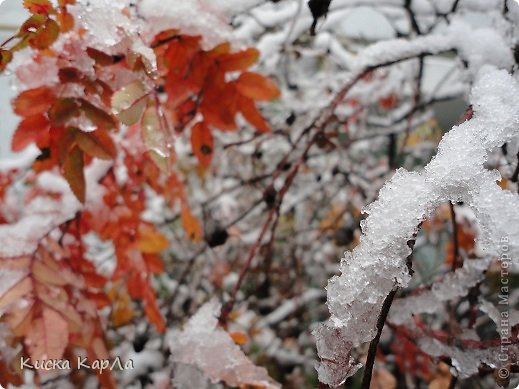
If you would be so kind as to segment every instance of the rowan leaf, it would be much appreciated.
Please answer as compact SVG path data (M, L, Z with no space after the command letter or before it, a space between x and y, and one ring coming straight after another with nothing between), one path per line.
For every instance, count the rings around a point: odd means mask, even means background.
M33 288L31 279L29 277L25 277L19 281L5 292L0 298L0 310L32 291Z
M135 315L135 313L132 307L132 302L130 297L128 293L125 288L121 289L118 285L114 285L107 294L112 301L112 309L110 317L113 325L117 328L125 325L132 321Z
M164 333L166 329L166 325L165 321L160 312L157 306L155 299L146 302L144 305L144 310L146 315L148 319L156 328L159 333Z
M150 225L143 224L139 226L138 234L136 244L137 248L141 251L145 253L154 254L159 253L164 250L169 246L169 241L165 236Z
M68 324L62 316L54 310L47 307L43 307L42 316L33 321L33 329L26 335L25 342L33 361L39 361L56 359L61 359L68 344L69 338L69 333Z
M20 34L29 45L33 48L41 50L49 48L56 40L58 38L60 30L58 23L54 20L48 17L38 14L34 14L23 24L20 30Z
M248 48L248 49L234 53L226 54L218 58L218 62L221 69L227 72L230 71L235 71L244 70L256 63L259 58L260 54L259 50L255 48Z
M169 172L171 157L168 145L167 135L161 125L159 115L155 106L150 106L144 113L142 121L141 130L142 138L145 146L150 157L161 170L165 172Z
M68 11L64 10L60 12L59 12L57 16L57 21L58 21L61 32L67 32L73 29L74 25L74 18Z
M192 214L191 210L187 204L183 202L181 210L181 220L183 228L190 240L197 242L201 240L202 236L202 229L200 223L196 217Z
M0 48L0 72L3 72L7 66L11 61L13 57L12 52L9 50Z
M137 80L116 91L112 96L111 103L113 112L121 122L127 125L135 124L141 117L147 105L147 100L146 98L147 94L144 86L142 82Z
M63 165L63 174L76 198L82 203L84 203L86 198L86 186L84 174L84 164L83 151L77 146L75 146L66 154Z
M236 81L236 87L239 93L254 100L267 101L272 100L280 96L280 91L274 81L260 74L251 72L245 72L240 75Z
M23 6L32 14L36 14L45 15L54 14L55 12L54 8L50 1L48 0L24 0L23 2Z
M27 90L21 93L14 99L12 104L14 112L18 115L26 117L46 112L53 103L55 99L54 94L51 89L45 86Z
M240 96L238 104L239 110L245 119L260 132L270 132L271 128L265 120L256 106L253 100L249 98L244 96Z
M77 131L75 139L78 145L84 152L93 157L105 160L111 160L115 158L117 151L112 139L104 129L99 129L92 132Z
M63 125L69 120L75 116L79 114L79 105L75 98L59 98L54 101L48 112L49 119L54 126L58 126Z
M36 280L42 283L49 285L63 286L67 284L66 280L60 276L59 272L57 272L39 261L34 261L32 268L32 273Z
M207 125L203 122L198 122L191 128L191 143L193 152L201 164L204 168L208 168L210 165L212 160L214 143L212 134L210 130Z
M19 124L12 137L11 146L12 151L17 152L23 150L29 145L36 142L40 136L48 130L49 126L49 122L45 115L41 114L34 115L24 118Z
M92 104L83 98L79 100L81 108L87 117L89 119L100 128L108 130L116 127L117 126L116 122L113 117L102 109Z

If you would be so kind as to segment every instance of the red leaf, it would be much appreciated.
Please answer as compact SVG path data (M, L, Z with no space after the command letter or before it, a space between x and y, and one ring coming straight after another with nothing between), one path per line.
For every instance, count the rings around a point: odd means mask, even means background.
M32 143L35 143L38 139L43 134L48 131L49 125L48 120L45 115L41 114L36 114L38 115L30 116L21 121L16 130L13 136L11 146L12 151L18 152L22 150Z
M222 70L227 71L233 71L244 70L248 68L254 64L258 59L260 54L258 50L254 48L250 48L245 50L234 53L224 55L219 58L218 61Z
M240 96L239 101L239 109L245 119L259 131L262 132L268 132L272 130L269 125L262 116L255 104L253 100L249 98L244 96Z
M50 18L39 14L35 14L27 20L20 28L20 35L23 36L25 41L33 48L42 50L50 47L55 42L59 35L60 30L57 22Z
M249 72L243 72L236 81L236 86L239 93L254 100L260 100L265 101L272 100L280 96L280 92L276 84L270 79L260 74Z
M154 298L148 298L144 306L145 313L149 320L156 328L159 333L164 333L166 328L166 324L164 319L161 314L157 306L156 302Z
M53 93L47 86L37 88L28 90L21 93L15 98L12 104L15 113L21 116L30 116L46 112L53 103L55 98Z
M213 149L214 143L212 133L204 122L198 122L192 127L191 132L191 143L193 152L201 164L204 168L208 168L210 166L213 155Z
M101 128L107 129L111 129L116 127L116 122L113 117L102 109L97 107L84 99L80 99L81 108L84 112L87 117L95 124Z
M82 203L84 203L86 198L86 186L84 174L84 162L82 150L79 147L75 146L66 154L63 166L63 174L76 198Z
M79 147L86 153L93 157L106 160L111 160L115 158L117 152L114 144L111 138L105 130L100 129L93 132L86 133L82 131L77 131L75 139Z
M79 105L75 98L59 98L53 103L48 112L49 119L54 126L64 125L66 122L79 113Z

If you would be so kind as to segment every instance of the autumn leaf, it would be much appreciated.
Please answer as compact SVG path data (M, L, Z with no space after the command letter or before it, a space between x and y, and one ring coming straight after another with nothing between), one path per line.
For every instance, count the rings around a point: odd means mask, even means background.
M128 293L125 288L121 288L122 285L116 284L109 290L108 295L112 302L112 309L110 317L113 325L117 328L125 325L132 321L135 315L135 313L132 307L132 302L130 297Z
M32 48L41 50L49 48L56 40L58 38L60 30L59 26L56 21L46 16L38 14L34 14L21 26L19 34L23 38L23 42L27 42Z
M61 359L68 344L69 336L68 325L65 319L53 309L43 307L42 316L33 321L33 328L27 335L25 339L25 344L27 347L32 360L37 361L56 359Z
M104 160L111 160L115 158L117 151L115 146L111 138L105 130L101 129L91 132L77 131L75 139L79 148L89 155Z
M142 82L137 80L116 91L112 96L111 103L113 112L121 122L127 125L135 124L141 117L147 105L147 99L145 98L147 95L145 88Z
M201 240L202 236L202 230L201 226L199 222L193 215L188 205L183 202L181 210L181 219L184 230L189 238L190 239L196 242Z
M54 94L48 87L44 86L41 87L27 90L21 93L12 102L14 112L18 115L26 117L46 112L53 103L55 99Z
M0 48L0 72L3 72L7 66L11 61L13 57L12 52L9 50Z
M113 64L117 61L114 57L99 50L95 49L91 47L87 47L86 52L89 57L95 61L97 65L102 66L108 66Z
M158 253L166 249L169 245L169 241L165 236L150 225L145 224L141 224L139 227L138 235L136 243L137 248L141 251L145 253L153 254Z
M55 13L55 11L50 1L48 0L24 0L23 5L30 13L34 14L47 15Z
M17 152L22 150L32 143L36 143L37 139L48 131L49 123L45 115L41 114L35 114L37 115L29 116L21 121L13 135L11 143L11 147L12 151Z
M149 300L144 304L144 310L146 315L148 319L156 328L159 333L164 333L166 329L166 325L165 321L160 312L157 306L155 299Z
M64 10L60 12L59 12L57 16L57 20L59 24L61 32L67 32L73 29L74 25L74 18L68 11Z
M15 301L16 301L30 292L33 288L31 279L28 277L26 277L16 283L3 294L0 298L0 309L2 309L10 304Z
M84 174L84 166L83 151L77 146L75 146L66 154L63 165L63 174L76 198L82 203L84 203L86 198L86 186Z
M265 120L257 108L253 100L249 98L244 96L240 96L238 100L238 104L239 110L245 119L259 131L262 132L270 132L271 128Z
M260 52L255 48L248 48L248 49L234 53L227 54L222 56L217 60L219 64L221 69L225 71L233 71L244 70L248 68L254 64L259 58Z
M192 127L191 132L191 143L193 152L201 164L204 168L208 168L210 166L213 155L213 150L214 144L213 137L210 130L204 122L198 122Z
M92 104L84 99L79 99L80 104L81 108L87 117L89 119L100 128L108 130L116 127L117 126L116 122L113 117L102 109Z
M250 72L245 72L240 75L236 81L236 87L239 93L254 100L267 101L272 100L280 96L280 92L276 84L271 79L259 74Z
M58 126L63 125L69 120L75 116L79 113L79 105L75 98L59 98L54 101L48 112L48 116L51 122L54 126Z
M150 157L157 166L163 171L167 173L170 169L171 157L167 139L167 135L162 127L159 115L155 106L150 106L145 112L143 116L141 128L142 139Z
M248 337L246 333L242 332L232 332L228 334L230 335L230 336L234 342L235 343L241 346L245 345L248 341Z

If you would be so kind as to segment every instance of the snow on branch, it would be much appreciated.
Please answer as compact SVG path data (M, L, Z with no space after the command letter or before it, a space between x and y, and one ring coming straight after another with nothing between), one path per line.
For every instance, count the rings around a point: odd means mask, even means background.
M411 277L405 261L411 251L407 243L417 231L419 225L439 205L448 201L464 201L475 212L480 233L478 244L487 255L496 255L501 243L505 238L509 245L511 258L519 255L519 241L508 241L508 236L519 236L519 197L511 192L502 190L495 182L500 179L499 174L484 167L489 151L517 137L519 127L519 88L516 82L506 71L484 66L480 71L471 96L474 114L472 119L454 128L442 139L436 156L425 168L423 172L408 172L400 168L390 181L381 189L378 200L367 207L368 218L362 222L363 233L360 244L341 261L341 275L332 277L327 285L328 305L331 316L330 320L316 329L317 346L322 362L318 369L320 381L336 387L359 368L352 358L344 369L337 370L338 356L327 345L336 340L339 329L344 347L350 349L342 350L338 357L351 354L351 348L372 340L376 333L376 324L384 299L395 288L407 286Z
M229 334L219 326L217 317L222 306L213 300L203 305L193 317L189 320L181 334L174 334L170 345L173 361L178 364L191 366L200 371L214 383L222 381L231 386L241 386L250 385L270 389L277 389L281 386L269 377L265 368L255 366L235 343ZM187 374L185 379L190 380L193 374ZM192 387L187 380L187 387ZM182 383L175 383L183 388Z

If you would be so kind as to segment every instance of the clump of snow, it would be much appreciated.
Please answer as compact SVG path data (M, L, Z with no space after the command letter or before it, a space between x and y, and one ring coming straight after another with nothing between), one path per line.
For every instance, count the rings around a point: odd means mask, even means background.
M173 361L185 365L191 365L202 371L213 383L223 381L230 386L254 385L270 389L282 387L269 377L265 368L255 366L235 343L229 334L218 326L217 318L222 305L213 300L202 306L199 310L188 322L182 332L173 336L170 345ZM187 383L177 382L181 377L175 377L175 383L181 387L186 387ZM191 377L191 374L183 374L183 376Z
M144 17L151 29L148 34L154 35L164 30L171 29L177 29L181 30L183 34L198 35L203 35L203 43L206 48L212 47L224 41L234 41L235 39L233 32L229 24L231 20L232 16L244 11L262 2L262 0L234 0L230 1L200 0L185 0L180 2L176 2L173 7L169 2L153 0L142 0L138 5L138 12L140 16Z
M463 201L474 210L481 233L478 241L481 249L489 255L497 255L502 237L519 235L519 214L515 211L519 206L519 197L511 192L502 190L496 183L500 175L483 167L490 151L518 135L519 121L519 88L515 80L505 71L488 66L482 68L471 95L474 112L473 118L454 128L441 140L436 157L425 167L424 172L410 172L400 169L379 193L379 199L367 207L368 218L361 223L363 233L360 244L351 252L347 252L340 265L341 275L332 277L327 285L328 303L331 318L315 332L319 342L338 328L343 329L344 343L355 347L372 339L376 332L376 324L384 299L395 288L407 286L410 279L405 258L412 252L407 243L417 231L418 225L440 204L449 201ZM354 371L330 372L329 365L321 364L318 376L322 382L335 386L340 385ZM516 258L519 253L519 242L509 242L511 258ZM319 354L329 360L328 355L321 349Z

